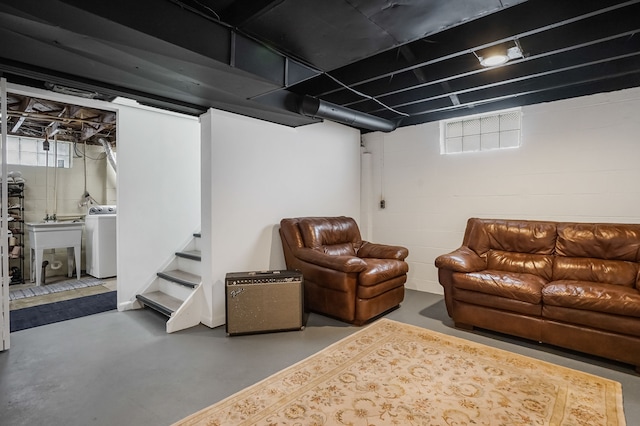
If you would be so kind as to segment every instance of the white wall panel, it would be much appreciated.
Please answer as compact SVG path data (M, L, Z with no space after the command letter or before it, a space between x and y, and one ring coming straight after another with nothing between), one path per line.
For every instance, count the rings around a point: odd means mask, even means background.
M164 265L189 239L192 233L200 228L200 126L197 118L139 106L118 105L118 225L117 255L118 269L118 302L123 304L133 299L137 293L153 280L156 274Z
M202 322L213 327L224 323L224 278L227 272L286 268L279 233L279 221L284 217L345 215L360 220L360 143L359 132L344 126L329 122L291 128L216 110L211 110L202 117L203 163L202 201L203 205L203 243L211 253L211 265L202 265L206 270L203 276L211 310Z

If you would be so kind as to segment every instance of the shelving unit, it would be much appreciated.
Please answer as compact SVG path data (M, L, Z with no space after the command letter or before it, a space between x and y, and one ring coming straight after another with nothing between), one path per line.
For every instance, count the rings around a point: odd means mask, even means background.
M25 241L24 218L24 183L8 183L8 201L9 199L8 213L9 217L13 219L8 222L8 227L11 233L9 237L9 272L12 278L9 284L23 284L25 271L24 266L25 253L24 252Z

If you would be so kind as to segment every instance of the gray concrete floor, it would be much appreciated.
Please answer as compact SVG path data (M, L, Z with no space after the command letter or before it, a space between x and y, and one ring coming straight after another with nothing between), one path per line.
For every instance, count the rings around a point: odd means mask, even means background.
M301 331L227 337L224 327L213 329L200 326L172 334L165 334L164 318L149 310L110 312L18 332L11 334L11 349L0 354L0 424L6 426L29 425L110 425L167 425L222 399L314 353L359 329L319 315L309 314L306 328ZM391 319L424 327L622 382L627 425L632 425L640 419L640 378L630 366L488 332L455 330L447 316L441 296L408 290L401 308L387 315Z

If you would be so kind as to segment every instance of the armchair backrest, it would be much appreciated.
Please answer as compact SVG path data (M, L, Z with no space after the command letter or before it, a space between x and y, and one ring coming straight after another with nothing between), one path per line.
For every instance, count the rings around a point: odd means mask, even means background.
M280 232L290 249L294 250L300 248L310 248L324 251L325 253L337 255L355 255L357 250L362 244L361 235L357 224L353 218L341 216L342 217L314 217L290 218L282 220Z

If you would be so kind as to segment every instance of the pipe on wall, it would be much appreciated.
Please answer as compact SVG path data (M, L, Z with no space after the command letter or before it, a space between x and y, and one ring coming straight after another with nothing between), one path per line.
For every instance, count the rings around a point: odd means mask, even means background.
M103 147L107 156L108 161L116 174L117 172L117 166L113 151L108 141L103 138L98 138L98 141Z

